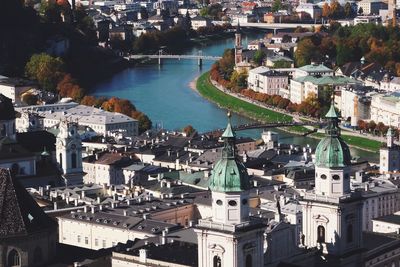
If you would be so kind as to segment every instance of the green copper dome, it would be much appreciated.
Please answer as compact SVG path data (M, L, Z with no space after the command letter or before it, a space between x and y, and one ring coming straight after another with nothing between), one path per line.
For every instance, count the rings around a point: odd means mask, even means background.
M224 140L224 147L222 151L222 158L218 160L212 172L212 175L209 187L212 191L221 192L238 192L249 189L250 185L247 170L243 163L238 160L236 156L235 139L235 134L232 128L229 120L227 127L222 137ZM230 115L228 112L228 116L230 119Z
M343 140L340 135L340 129L338 126L338 119L333 103L325 117L329 119L329 123L326 129L326 137L321 140L317 146L315 155L316 161L315 165L319 167L329 167L327 168L343 167L347 166L351 164L351 157L350 150L348 146Z

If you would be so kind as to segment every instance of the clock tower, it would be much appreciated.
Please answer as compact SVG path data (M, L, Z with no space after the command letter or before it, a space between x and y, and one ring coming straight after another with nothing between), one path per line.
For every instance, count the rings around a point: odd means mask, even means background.
M76 123L69 122L65 121L61 121L59 125L59 132L57 136L56 145L56 153L58 165L65 183L66 185L83 184L82 158L82 146Z

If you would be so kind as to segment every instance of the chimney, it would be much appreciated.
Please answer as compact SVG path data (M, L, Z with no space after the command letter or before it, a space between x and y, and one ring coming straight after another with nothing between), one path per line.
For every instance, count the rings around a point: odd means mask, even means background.
M91 213L94 214L96 210L96 206L91 206Z
M370 187L369 183L367 181L365 184L365 191L369 191Z
M81 191L81 198L83 199L85 196L85 191Z
M84 206L84 212L87 213L88 212L87 207L88 206Z
M99 211L102 211L103 209L103 205L99 205Z
M78 206L78 199L74 199L74 205L77 206Z
M167 183L167 188L171 188L171 182L169 180Z
M143 215L143 219L146 220L148 219L149 214L148 213L144 213Z
M166 244L167 242L167 231L165 230L162 231L162 236L161 241L162 245Z
M39 193L42 197L44 194L44 188L43 187L39 187Z
M97 199L97 203L100 204L101 202L100 196L98 196Z
M123 213L124 216L127 216L127 210L124 210Z
M57 210L58 209L57 204L57 202L52 203L54 204L54 210Z
M140 262L145 263L147 262L147 250L145 249L140 249L139 252L139 256Z

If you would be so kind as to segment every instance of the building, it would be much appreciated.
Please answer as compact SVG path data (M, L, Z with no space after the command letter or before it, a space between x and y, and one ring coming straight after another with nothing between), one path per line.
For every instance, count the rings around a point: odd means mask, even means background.
M369 120L370 116L371 98L367 96L364 91L358 90L351 88L341 88L340 105L340 109L342 118L346 119L350 118L351 126L357 126L357 122L360 120Z
M372 95L371 106L371 120L374 120L376 123L381 122L386 125L398 128L400 127L400 93L398 92L387 94L378 94Z
M248 87L254 91L263 93L271 95L278 95L280 89L284 89L288 87L288 76L282 73L275 71L263 66L261 66L256 68L249 71L248 82Z
M373 232L380 233L392 233L399 234L400 232L400 215L398 214L391 214L393 215L388 215L373 219L372 221L373 225Z
M84 183L104 184L111 185L116 185L125 184L129 181L126 181L123 172L123 168L131 165L134 161L129 156L114 152L110 153L107 153L91 155L83 159L82 165L85 176L83 177Z
M60 124L56 142L56 156L58 164L64 180L65 185L69 185L82 184L83 182L82 157L82 144L77 128L77 124L65 121L61 121Z
M335 257L337 262L336 266L360 266L361 260L358 255L353 253L358 251L362 246L362 204L360 195L350 191L350 175L351 157L349 148L340 135L340 129L338 126L338 118L332 102L330 109L326 115L329 123L326 129L326 137L320 141L316 149L315 158L315 189L306 193L300 201L302 205L303 217L303 233L304 235L302 243L308 247L317 247L325 254Z
M6 169L0 169L0 208L1 212L0 221L0 266L17 266L26 267L45 266L54 259L56 255L57 229L57 223L48 217L24 188L11 174L10 170Z
M298 5L296 9L296 12L301 13L299 12L304 12L310 15L312 19L317 19L321 18L322 14L322 10L318 5L310 3L302 3Z
M198 16L195 17L191 19L192 27L195 30L197 30L201 27L210 27L212 24L210 19L204 17Z
M362 9L363 13L361 14L366 15L377 15L379 14L379 10L384 9L388 9L387 3L384 2L379 0L363 0L359 2L358 3L358 10Z
M383 79L380 84L380 89L385 91L392 92L400 91L400 77L390 77L389 74L385 74L384 78Z
M185 220L189 221L195 219L193 203L188 199L166 199L162 200L146 199L139 197L135 199L126 198L123 202L112 199L107 201L108 205L104 203L94 206L85 206L76 212L68 213L57 217L59 225L59 242L65 244L96 250L113 247L120 242L125 244L128 240L143 239L160 235L165 231L170 232L181 228L178 223L184 224Z
M23 103L22 102L21 97L23 93L31 89L35 89L37 88L37 84L31 81L19 78L10 78L4 77L6 78L0 78L0 94L2 94L7 97L11 99L13 104L19 105Z
M317 64L313 63L313 64L308 65L295 69L295 71L293 77L293 78L297 78L307 76L333 76L333 70L327 67L322 64Z
M243 57L242 55L243 49L241 36L241 32L239 22L237 25L235 36L235 66L243 61Z
M222 136L224 143L224 147L222 153L222 157L215 165L210 183L210 187L212 195L212 217L200 219L198 224L195 229L198 237L198 266L208 267L217 266L227 266L231 267L246 266L263 266L264 262L264 251L263 247L264 241L263 233L265 229L265 225L260 219L254 218L249 216L249 202L248 204L250 186L249 179L245 166L237 160L235 148L235 134L229 122L225 131Z
M386 146L381 147L380 150L380 171L381 173L390 175L395 173L400 174L400 147L394 143L394 130L391 129L393 128L389 128L387 132L387 141Z
M122 132L128 136L138 136L138 121L120 113L104 111L104 110L93 107L79 105L74 107L73 107L66 110L53 112L39 112L40 115L44 117L44 128L50 128L58 124L62 120L67 119L76 122L80 125L89 127L99 134L105 136L109 136L113 132Z
M308 75L310 76L302 76L294 78L290 81L290 100L294 103L300 103L306 99L310 95L318 96L321 90L325 90L326 87L331 87L337 89L340 87L347 87L351 85L355 86L354 85L358 83L356 80L347 77L333 76L327 76L329 75L322 76L316 75L318 76L314 76Z

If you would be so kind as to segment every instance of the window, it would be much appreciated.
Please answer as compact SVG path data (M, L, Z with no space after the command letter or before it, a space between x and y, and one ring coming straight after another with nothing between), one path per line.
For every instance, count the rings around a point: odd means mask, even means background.
M9 252L7 261L8 267L19 266L20 266L20 257L18 252L14 249Z
M98 246L98 239L96 237L95 242L95 246Z
M90 243L88 241L88 237L85 237L85 244L86 244Z
M322 174L320 177L320 178L325 180L327 177L325 174Z
M222 205L223 204L222 200L217 200L216 203L218 205Z
M106 246L106 240L102 240L102 245L104 249Z
M353 229L352 224L349 224L347 227L347 243L349 243L353 242Z
M246 262L245 266L248 267L252 267L252 257L249 253L246 257Z
M77 168L77 156L75 152L71 154L71 168Z
M59 156L59 162L61 169L63 164L62 159L62 153L60 153Z
M216 255L216 256L213 257L213 267L221 267L222 265L221 259L220 257Z
M237 204L238 203L234 200L231 200L228 202L229 206L236 206Z
M332 178L334 180L340 180L340 176L338 175L333 175Z
M40 247L36 247L34 251L34 263L41 263L43 259L42 251Z
M317 227L317 242L322 243L326 242L325 241L325 229L324 227L320 225L320 226Z
M79 234L77 237L77 242L80 243L81 241L81 236Z

